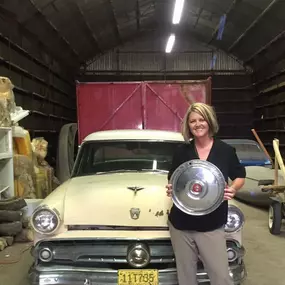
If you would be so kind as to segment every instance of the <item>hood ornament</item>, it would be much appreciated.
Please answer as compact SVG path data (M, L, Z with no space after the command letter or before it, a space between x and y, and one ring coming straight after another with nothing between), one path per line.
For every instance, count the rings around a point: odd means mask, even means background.
M140 213L140 209L138 208L131 208L130 211L131 218L135 220L139 219Z
M143 187L134 186L130 187L127 187L127 189L134 191L135 196L136 195L138 191L142 190L145 188Z

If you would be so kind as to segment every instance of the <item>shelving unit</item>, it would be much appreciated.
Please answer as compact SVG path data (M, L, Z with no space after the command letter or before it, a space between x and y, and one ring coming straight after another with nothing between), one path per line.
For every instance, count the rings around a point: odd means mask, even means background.
M14 180L13 159L13 147L12 132L12 128L6 127L0 127L0 200L7 197L13 197L14 195Z

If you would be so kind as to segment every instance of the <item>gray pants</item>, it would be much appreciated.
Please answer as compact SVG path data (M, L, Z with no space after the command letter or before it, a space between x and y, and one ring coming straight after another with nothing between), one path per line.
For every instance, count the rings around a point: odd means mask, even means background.
M194 285L198 284L196 275L197 271L197 266L198 256L202 262L210 279L211 285L234 285L229 275L228 266L228 258L226 248L226 242L224 228L221 228L213 231L207 232L185 231L181 231L174 228L172 224L168 222L171 238L172 245L174 250L176 261L178 279L179 285Z

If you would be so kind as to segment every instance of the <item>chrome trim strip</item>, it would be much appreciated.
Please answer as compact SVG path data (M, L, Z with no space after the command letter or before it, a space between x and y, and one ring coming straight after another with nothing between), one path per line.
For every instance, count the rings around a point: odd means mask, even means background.
M139 238L135 239L131 237L117 237L119 238L114 237L110 238L111 237L92 237L92 239L89 238L91 237L83 238L85 237L79 238L73 238L72 236L72 241L70 237L63 238L48 238L47 236L47 239L43 239L39 240L35 246L36 246L41 243L46 242L53 242L70 241L68 242L75 241L131 241L135 242L140 241L148 241L150 240L149 237L143 238ZM170 237L159 237L157 238L151 238L151 241L170 241Z
M117 231L138 231L136 230L145 231L168 231L169 229L169 227L140 227L120 226L115 226L109 225L111 226L95 225L67 225L68 231L87 231L85 230L92 231L110 231L108 230Z

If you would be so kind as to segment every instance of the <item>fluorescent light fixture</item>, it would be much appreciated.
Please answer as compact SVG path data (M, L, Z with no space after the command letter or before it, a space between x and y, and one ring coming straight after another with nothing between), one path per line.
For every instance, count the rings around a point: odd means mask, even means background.
M184 0L175 0L175 5L173 15L172 23L174 24L178 24L180 21L181 17L184 4Z
M172 50L175 40L175 36L176 35L172 34L168 37L170 38L168 39L165 52L168 53L170 53Z

